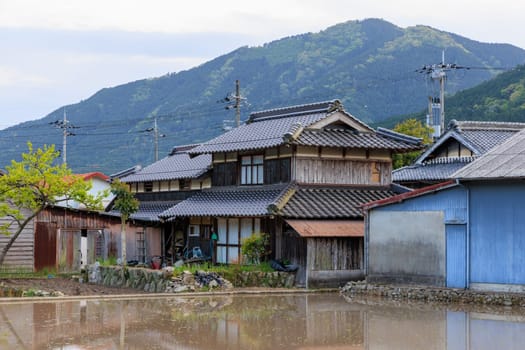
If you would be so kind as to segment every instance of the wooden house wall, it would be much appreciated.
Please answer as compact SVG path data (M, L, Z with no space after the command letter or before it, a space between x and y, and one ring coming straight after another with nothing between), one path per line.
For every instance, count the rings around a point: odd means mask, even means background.
M475 154L469 149L462 144L457 141L452 139L440 146L434 153L434 157L453 157L472 156Z
M364 277L364 264L363 237L315 237L307 239L307 253L306 270L307 288L330 287L337 287L343 285L350 280L361 279Z
M302 183L325 184L346 184L369 185L380 185L385 186L391 184L391 173L392 167L391 162L375 161L362 161L354 160L332 159L300 158L295 159L295 180Z
M25 228L15 241L6 255L3 268L9 269L12 268L33 270L34 260L34 220L32 220ZM0 234L0 250L7 244L10 237L2 234ZM7 218L0 218L0 226L8 222ZM14 234L14 229L10 231Z
M47 208L36 217L34 266L37 270L48 266L55 267L61 271L78 271L80 260L79 250L82 231L86 232L88 250L85 262L89 264L94 262L98 258L106 259L111 256L117 257L121 256L121 221L119 217L113 217L92 212L66 210L62 208ZM160 227L147 227L139 223L127 223L126 235L127 260L138 260L142 255L147 264L152 256L161 255L161 240Z

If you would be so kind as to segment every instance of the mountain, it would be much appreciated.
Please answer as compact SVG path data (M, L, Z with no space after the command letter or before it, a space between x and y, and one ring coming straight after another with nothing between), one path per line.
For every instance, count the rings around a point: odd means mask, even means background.
M451 119L462 120L491 121L525 122L525 65L519 65L513 69L502 73L493 78L478 85L472 88L463 90L450 97L445 97L445 126ZM416 113L392 117L374 124L374 126L380 126L389 128L393 128L397 123L410 118L415 118L421 120L426 120L427 109L423 109Z
M76 172L99 171L111 173L139 164L148 164L154 161L154 150L157 143L160 157L166 156L172 146L205 141L223 132L224 126L233 126L234 111L224 109L232 104L217 103L234 89L235 80L240 80L242 100L241 111L243 121L251 111L338 98L342 100L346 110L365 122L374 123L393 116L420 111L425 107L430 88L426 76L415 72L420 66L439 62L442 50L446 48L446 61L468 67L482 68L449 75L446 88L449 94L474 86L493 77L501 71L492 68L512 67L525 62L525 50L506 44L485 44L425 26L401 28L377 18L338 24L318 33L308 33L281 39L256 47L243 47L189 70L103 89L85 100L56 110L39 120L28 122L0 131L0 168L27 150L26 143L29 139L36 147L45 144L56 144L58 149L63 148L64 125L58 124L66 110L68 120L67 137L67 163ZM149 130L153 127L155 117L159 128L158 138Z

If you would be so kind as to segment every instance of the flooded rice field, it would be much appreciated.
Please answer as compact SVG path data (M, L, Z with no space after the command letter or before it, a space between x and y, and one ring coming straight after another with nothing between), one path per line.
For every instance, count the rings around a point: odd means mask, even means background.
M0 303L0 349L338 349L445 349L449 350L484 349L522 349L525 343L525 312L518 308L502 308L465 307L458 305L438 305L384 301L376 299L347 299L337 294L285 294L281 295L241 295L129 299L60 301L47 299L37 302Z

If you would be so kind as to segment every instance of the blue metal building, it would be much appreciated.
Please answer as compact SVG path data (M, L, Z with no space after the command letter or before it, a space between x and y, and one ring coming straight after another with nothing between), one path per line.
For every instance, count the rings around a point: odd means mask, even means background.
M502 144L498 146L454 174L454 180L406 193L385 200L370 203L365 207L366 213L365 253L367 257L366 272L368 280L375 282L415 283L428 285L500 291L525 291L525 215L522 206L525 193L525 132L521 131Z

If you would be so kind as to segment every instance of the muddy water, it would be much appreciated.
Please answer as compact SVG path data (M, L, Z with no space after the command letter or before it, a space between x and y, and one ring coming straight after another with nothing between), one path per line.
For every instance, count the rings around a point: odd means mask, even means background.
M522 309L499 308L488 309L420 304L410 304L361 299L348 300L336 294L310 295L182 297L135 300L109 300L59 301L27 303L0 303L0 349L297 349L445 349L449 350L484 349L521 349L525 347L525 313Z

